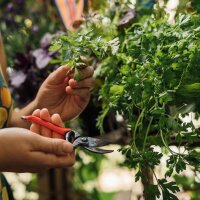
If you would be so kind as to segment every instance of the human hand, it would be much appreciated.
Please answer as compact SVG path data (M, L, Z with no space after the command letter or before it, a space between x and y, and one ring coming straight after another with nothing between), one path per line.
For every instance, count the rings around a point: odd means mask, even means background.
M50 116L48 109L44 108L42 109L37 109L31 114L34 116L36 116L46 121L53 123L55 125L62 127L64 127L64 125L59 114L52 114L54 115ZM64 136L57 133L49 129L34 123L30 126L30 129L31 131L43 136L52 138L56 138L65 139Z
M51 168L66 167L72 166L75 161L75 157L73 152L73 148L72 144L65 140L61 139L49 138L41 136L30 131L26 129L20 128L6 128L0 130L0 171L19 172L41 172Z
M88 103L90 98L90 90L94 84L94 80L92 77L94 71L92 67L88 67L80 70L81 73L79 82L73 79L66 76L69 69L65 66L61 66L47 77L47 78L41 86L35 99L37 107L41 109L45 107L49 110L50 114L59 113L63 120L70 120L78 115L84 110Z

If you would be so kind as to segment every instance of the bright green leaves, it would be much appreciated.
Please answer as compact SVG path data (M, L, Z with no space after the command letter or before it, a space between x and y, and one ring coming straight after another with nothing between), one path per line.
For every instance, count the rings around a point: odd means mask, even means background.
M150 149L144 152L138 152L130 148L123 148L118 151L121 151L124 156L125 154L126 161L125 159L125 164L131 168L137 168L139 165L141 169L142 168L148 168L148 167L152 169L156 166L160 164L160 160L162 156L162 154L158 152L153 151L153 149ZM138 173L138 179L141 175L142 177L142 173Z
M187 154L189 155L185 156L185 159L189 164L190 165L195 167L195 170L198 170L199 172L200 168L200 151L198 147L196 150L192 150Z
M176 192L180 191L178 187L175 182L169 182L165 179L161 179L157 181L159 182L158 183L161 189L163 199L166 200L178 200L178 199L175 195Z
M162 156L162 154L157 152L151 151L147 151L143 153L142 156L144 161L143 164L144 166L149 167L153 169L155 166L160 164L160 160Z
M184 159L184 157L178 154L173 154L173 156L172 154L168 160L167 159L167 163L168 171L166 172L166 176L171 176L174 171L174 170L178 173L179 173L184 170L186 169L186 161L182 159Z
M189 159L191 165L197 166L198 161L197 156L190 153L178 154L172 151L169 146L170 144L177 145L185 144L186 150L190 149L187 145L194 143L198 138L196 131L192 122L184 122L180 119L180 115L185 115L192 111L197 112L200 80L200 50L199 45L200 35L198 32L200 25L200 21L195 20L197 16L183 15L179 15L176 25L170 25L164 20L148 20L142 25L134 25L127 30L121 45L116 55L117 64L114 68L111 62L104 66L110 73L106 75L105 87L100 91L104 91L103 101L107 102L107 108L111 111L123 113L124 118L126 119L132 130L133 140L130 148L122 150L126 158L125 163L128 167L137 169L136 180L139 180L143 176L142 169L146 167L153 168L157 165L159 165L162 154L148 150L148 145L155 144L166 148L169 155L167 162L168 171L166 172L166 176L171 176L174 172L179 173L185 170ZM151 185L149 189L152 199L156 199L162 195L163 199L178 199L174 194L178 189L174 182L169 182L165 179L160 179L157 185ZM140 147L144 145L144 149ZM153 120L150 123L152 116Z
M191 4L193 8L198 12L196 13L200 13L200 5L198 0L192 0L192 3Z
M178 200L178 198L173 194L181 190L177 187L175 182L169 182L165 179L158 179L158 184L156 185L151 185L147 187L144 191L144 192L148 198L148 200L155 200L159 198L160 197L165 200Z
M113 95L122 95L122 94L124 90L124 86L122 85L114 85L110 87L110 94Z
M184 122L182 117L187 116L189 112L197 112L200 107L199 99L200 91L200 18L196 15L179 15L174 25L168 24L165 18L157 20L149 17L141 23L136 23L122 32L118 32L118 36L110 33L106 35L109 31L102 28L100 33L98 28L91 31L83 30L79 33L68 34L67 36L62 36L54 42L53 50L59 51L62 63L71 66L77 76L79 72L78 67L87 65L81 60L81 56L90 57L90 60L101 62L99 72L99 77L102 81L99 98L102 104L102 111L98 119L97 125L103 133L103 122L108 113L121 114L132 138L131 144L126 148L120 150L125 157L125 165L129 167L137 169L136 180L144 177L143 169L148 168L152 170L159 165L162 157L162 153L156 152L151 149L151 145L156 145L166 149L169 156L166 164L168 168L166 175L171 177L174 173L179 173L186 169L187 164L191 165L196 168L200 166L199 152L193 149L189 146L200 139L198 134L192 122ZM165 179L157 179L157 183L145 189L145 193L150 194L150 199L161 198L165 200L178 200L174 194L179 190L174 182L169 182ZM185 145L185 150L184 154L173 152L170 147L171 144L179 147Z
M127 65L122 65L120 69L119 70L122 75L128 76L130 72L130 67Z
M144 193L145 193L147 197L148 195L148 200L155 200L160 197L161 194L160 193L159 186L157 185L149 185L148 187L144 189Z
M114 38L113 40L109 41L107 41L100 36L98 37L95 36L93 31L92 30L84 32L84 30L82 33L70 32L66 35L60 37L54 41L53 42L51 48L50 46L50 50L56 50L59 52L61 64L66 65L71 67L71 71L69 73L74 70L75 72L75 79L79 80L78 79L79 75L79 71L77 69L81 67L86 67L86 64L82 61L81 56L91 57L95 55L95 56L100 59L104 58L107 55L115 55L118 50L119 46L119 42L118 38Z
M181 95L181 96L192 97L200 97L200 83L191 83L193 84L188 84L184 85L178 89L177 93Z
M135 176L135 180L138 181L141 177L141 179L146 180L147 178L143 172L142 173L143 169L148 169L153 170L155 166L159 165L160 163L160 159L162 158L162 154L157 152L153 151L153 149L146 150L145 152L137 152L134 150L130 148L122 148L120 150L125 157L125 163L123 163L131 168L133 168L137 169L137 172ZM170 182L165 179L157 179L157 183L156 185L152 184L145 188L144 192L147 197L148 195L148 199L152 200L156 200L157 198L162 197L162 199L169 200L178 200L178 198L173 194L179 191L179 189L175 182ZM185 169L185 163L180 160L180 158L176 158L172 157L168 162L168 168L170 164L174 164L173 167L177 166L176 167L177 172L179 172ZM174 163L174 160L176 160L176 163Z

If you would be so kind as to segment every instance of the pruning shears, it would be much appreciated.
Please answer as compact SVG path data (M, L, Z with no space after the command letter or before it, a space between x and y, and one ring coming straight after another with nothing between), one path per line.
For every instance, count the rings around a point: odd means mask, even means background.
M38 117L31 115L27 116L23 116L20 118L24 120L27 122L32 122L45 127L59 134L64 136L66 140L67 140L73 144L74 149L80 146L92 152L101 154L110 153L114 151L112 150L108 150L97 148L98 147L106 146L107 145L111 143L108 140L97 138L81 136L78 132L75 131L70 128L64 128L57 126L50 122L44 120Z

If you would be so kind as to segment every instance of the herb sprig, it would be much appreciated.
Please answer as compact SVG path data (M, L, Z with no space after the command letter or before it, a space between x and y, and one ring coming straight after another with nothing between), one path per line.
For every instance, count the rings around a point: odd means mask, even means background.
M100 59L104 58L106 56L114 55L118 49L119 42L117 38L113 39L114 40L108 41L104 40L101 36L97 37L95 37L93 32L94 31L90 30L89 31L83 32L82 33L76 32L70 32L66 35L60 37L52 43L51 50L58 50L60 54L60 56L59 60L62 60L61 64L72 67L71 68L71 69L68 73L68 74L72 72L73 70L75 73L75 79L79 80L79 68L82 68L87 66L85 62L83 61L82 57L90 57L93 55Z

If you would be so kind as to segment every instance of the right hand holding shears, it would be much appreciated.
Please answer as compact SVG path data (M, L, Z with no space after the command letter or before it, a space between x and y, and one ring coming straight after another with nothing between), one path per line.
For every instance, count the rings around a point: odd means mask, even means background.
M0 154L0 172L4 172L8 171L13 172L41 172L51 168L68 167L73 165L75 161L75 155L74 151L73 146L69 141L63 140L63 136L53 132L50 130L35 124L31 124L31 131L21 128L6 128L0 130L0 145L1 149ZM61 120L59 115L55 114L50 117L47 109L40 110L36 110L33 114L42 117L45 121L49 120L58 126L63 126L62 120Z

